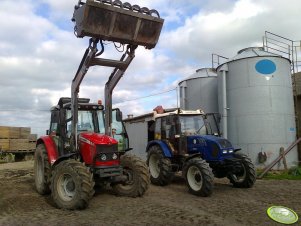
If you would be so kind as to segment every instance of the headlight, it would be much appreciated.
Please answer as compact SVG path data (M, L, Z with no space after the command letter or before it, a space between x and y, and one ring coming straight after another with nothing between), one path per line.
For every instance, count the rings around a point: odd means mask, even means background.
M226 154L229 152L227 150L222 150L224 151L221 153Z
M233 149L229 149L228 153L233 153L234 152Z
M112 157L112 159L116 160L118 157L118 155L114 153Z
M105 161L107 158L108 157L104 154L101 155L101 160Z

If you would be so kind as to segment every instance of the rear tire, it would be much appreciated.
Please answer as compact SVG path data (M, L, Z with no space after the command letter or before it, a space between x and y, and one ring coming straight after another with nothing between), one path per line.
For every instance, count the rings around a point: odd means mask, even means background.
M148 151L147 160L147 164L149 168L150 174L150 179L152 183L152 184L157 185L164 186L170 184L173 178L174 174L172 171L172 167L170 159L165 157L162 152L161 148L156 145L151 147Z
M210 167L208 163L202 159L200 158L195 158L188 160L184 165L183 170L183 174L186 181L186 185L188 186L190 193L194 194L194 195L206 197L211 195L213 190L213 182L214 176Z
M236 173L229 173L228 178L233 185L234 187L243 188L251 188L254 184L256 180L256 173L255 168L250 158L243 154L237 153L233 156L236 158L241 159L240 166L241 164L241 171Z
M83 209L87 208L90 200L94 194L94 187L95 183L93 179L93 174L89 170L84 164L73 159L69 159L61 162L56 166L53 172L51 180L51 186L52 198L57 206L59 208L72 210L77 209Z
M50 192L50 186L51 168L50 164L48 161L48 157L45 146L44 144L39 144L35 152L34 159L34 172L35 186L38 193L42 195L49 194Z
M146 165L141 159L136 156L128 154L121 156L121 166L123 167L123 171L124 175L126 175L128 179L125 183L112 185L113 190L117 195L121 196L134 197L138 197L143 196L143 195L146 191L147 190L150 183L149 175L148 170Z

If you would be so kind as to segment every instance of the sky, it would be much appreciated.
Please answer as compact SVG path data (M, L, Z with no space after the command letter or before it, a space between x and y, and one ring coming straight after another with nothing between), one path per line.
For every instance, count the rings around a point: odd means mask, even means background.
M177 107L177 84L200 68L212 67L211 58L212 53L232 58L241 49L253 46L262 46L262 38L266 30L293 40L301 40L300 20L301 0L180 0L126 0L133 5L136 4L157 10L165 22L157 45L153 50L148 50L143 47L138 47L135 58L113 92L113 106L121 109L125 118L129 114L136 116L150 112L159 104L165 108ZM61 96L71 96L71 83L88 43L89 38L78 38L73 34L74 24L71 20L77 0L1 0L0 15L0 126L16 126L31 127L32 132L42 136L49 127L51 106L55 106ZM93 101L104 100L104 86L112 69L101 67L92 67L88 72L81 86L79 96L89 98ZM119 59L121 55L115 49L113 44L106 42L103 58Z

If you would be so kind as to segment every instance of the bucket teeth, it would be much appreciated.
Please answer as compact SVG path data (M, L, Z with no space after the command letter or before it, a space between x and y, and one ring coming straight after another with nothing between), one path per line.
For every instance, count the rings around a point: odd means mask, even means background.
M142 13L149 15L150 15L150 10L146 7L142 7L141 9Z
M78 38L82 38L86 36L105 41L110 41L123 44L140 45L148 49L154 48L159 38L164 21L160 16L157 10L151 9L137 5L132 5L128 2L122 2L122 0L79 0L79 3L75 7L72 20L75 24L74 29L74 33Z
M112 0L100 0L100 2L112 5Z
M159 12L157 10L153 9L150 10L150 14L152 17L154 13L159 19L160 17Z
M118 7L123 8L123 5L121 1L119 0L115 0L113 3L114 6L120 6Z
M157 10L153 9L151 9L151 10L146 7L141 7L138 5L132 5L128 2L122 3L122 1L118 0L95 0L93 1L98 2L104 4L111 5L117 7L126 9L140 13L146 14L151 16L155 16L159 18L160 18L160 16ZM78 4L75 7L75 9L77 9L81 6L85 4L85 1L79 0ZM73 17L72 20L73 22Z
M141 13L141 9L139 5L133 5L132 7L134 12L135 11Z
M131 4L127 2L123 3L123 8L130 9L128 10L133 10Z

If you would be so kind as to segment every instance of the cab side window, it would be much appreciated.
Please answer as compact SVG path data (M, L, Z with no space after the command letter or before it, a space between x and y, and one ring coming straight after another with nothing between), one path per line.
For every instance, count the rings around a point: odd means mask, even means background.
M161 139L166 139L166 117L163 117L161 123Z
M161 138L161 118L157 118L155 124L155 140L160 140Z
M57 134L58 132L59 115L59 111L58 110L54 110L53 112L52 110L51 116L51 120L49 134Z

